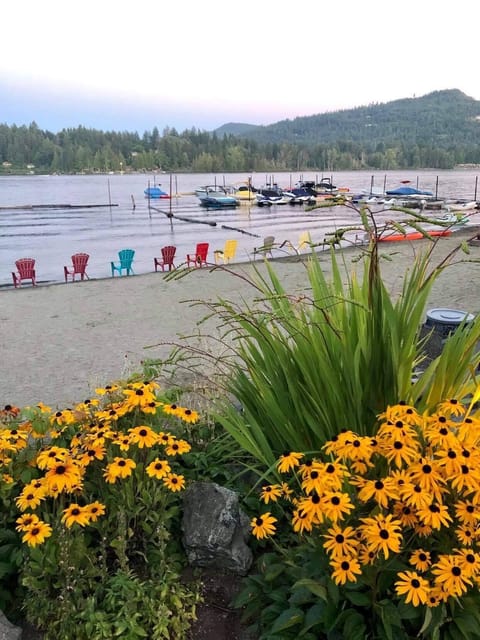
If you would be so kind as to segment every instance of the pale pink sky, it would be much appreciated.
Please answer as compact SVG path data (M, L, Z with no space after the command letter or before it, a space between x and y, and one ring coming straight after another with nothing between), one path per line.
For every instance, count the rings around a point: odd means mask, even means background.
M213 129L227 122L269 124L283 119L421 95L437 90L457 88L480 101L480 75L477 68L478 8L468 0L458 0L454 5L407 0L400 3L375 0L336 0L328 5L317 0L281 3L277 0L176 0L166 3L150 0L121 3L111 0L84 0L80 2L53 0L19 0L2 5L2 37L0 41L0 123L22 125L35 120L39 126L53 131L82 124L91 128L145 131L157 127Z

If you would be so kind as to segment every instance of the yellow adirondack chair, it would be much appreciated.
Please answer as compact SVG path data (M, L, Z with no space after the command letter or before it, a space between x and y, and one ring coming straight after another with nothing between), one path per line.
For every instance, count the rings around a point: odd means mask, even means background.
M226 240L223 250L215 250L214 255L215 263L219 264L222 259L224 264L227 264L235 258L238 242L237 240Z

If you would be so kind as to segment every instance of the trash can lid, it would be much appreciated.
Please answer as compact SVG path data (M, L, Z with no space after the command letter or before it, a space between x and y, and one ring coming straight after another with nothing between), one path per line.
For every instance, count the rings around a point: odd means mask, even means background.
M473 321L474 315L461 310L445 308L438 308L434 309L427 310L427 319L440 324L451 324L455 325L460 324L464 321L469 322Z

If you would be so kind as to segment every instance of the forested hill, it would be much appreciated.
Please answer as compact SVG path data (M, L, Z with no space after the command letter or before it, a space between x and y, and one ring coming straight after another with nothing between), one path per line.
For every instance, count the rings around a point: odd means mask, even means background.
M252 140L262 144L286 143L311 145L337 143L341 141L349 141L370 147L380 144L390 146L401 141L407 145L420 144L436 145L441 148L446 149L465 144L480 144L480 102L455 89L434 92L418 98L402 99L386 103L376 104L282 121L266 126L256 126L234 123L222 126L217 133L234 135Z
M222 172L297 171L334 171L364 169L385 170L427 168L450 169L458 165L480 165L480 103L457 90L436 91L426 96L282 121L268 126L229 123L213 132L191 129L180 133L168 126L161 134L157 126L141 135L137 132L105 132L79 127L54 133L41 130L33 121L29 126L0 124L0 174L133 172L149 171L216 173Z

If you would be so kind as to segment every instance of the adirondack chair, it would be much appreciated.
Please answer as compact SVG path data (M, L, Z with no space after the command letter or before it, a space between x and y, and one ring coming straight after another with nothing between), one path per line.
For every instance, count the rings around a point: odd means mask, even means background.
M125 271L127 276L134 273L132 266L133 259L135 254L135 251L131 249L124 249L119 251L118 255L120 260L119 264L115 264L112 260L111 265L112 277L114 277L116 270L121 277L123 269Z
M71 256L72 263L72 267L64 266L64 272L65 282L67 282L70 275L75 282L75 276L79 275L82 281L86 278L89 279L86 272L86 268L89 258L89 254L83 253L79 253Z
M312 241L311 239L310 232L306 231L300 234L299 238L298 245L294 245L290 240L285 240L280 246L281 249L285 246L292 250L298 255L302 250L310 250Z
M209 243L199 243L196 245L195 254L187 254L187 267L191 264L199 268L207 264L207 256L209 247Z
M223 250L215 250L214 255L215 263L218 265L221 259L225 265L235 258L238 242L236 239L232 239L230 240L226 240Z
M259 254L264 256L268 256L273 259L272 249L273 250L275 242L275 236L266 236L263 240L263 245L260 247L254 249L254 255Z
M172 268L175 269L174 260L176 252L176 247L172 245L161 247L162 258L154 258L154 263L155 271L157 272L160 266L163 272L167 265L169 272Z
M30 280L33 286L37 286L36 285L35 259L31 258L20 258L15 263L17 272L12 272L12 276L14 287L17 288L21 285L23 280Z

